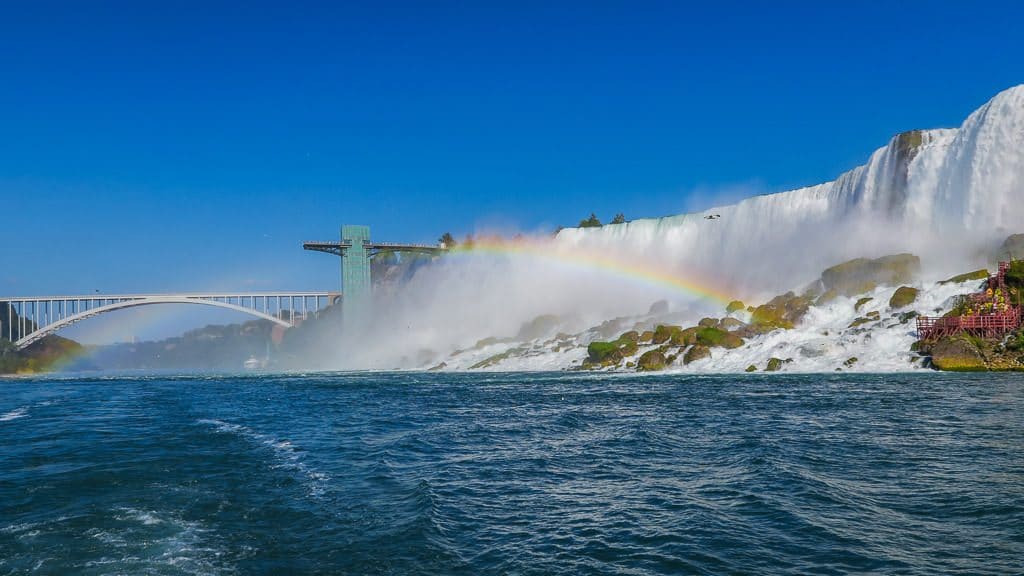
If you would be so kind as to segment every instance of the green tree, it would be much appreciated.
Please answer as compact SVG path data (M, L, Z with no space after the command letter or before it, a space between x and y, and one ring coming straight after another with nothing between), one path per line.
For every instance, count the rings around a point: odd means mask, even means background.
M619 213L614 216L614 217L611 222L611 224L621 224L627 222L623 213Z
M578 227L582 228L595 227L601 227L602 224L595 214L591 213L590 217L586 219L581 220Z
M458 243L454 238L450 232L445 232L437 241L446 248L450 249L456 247Z

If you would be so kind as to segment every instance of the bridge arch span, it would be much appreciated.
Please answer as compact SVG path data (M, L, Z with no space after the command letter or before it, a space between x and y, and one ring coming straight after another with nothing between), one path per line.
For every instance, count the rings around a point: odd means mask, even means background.
M191 304L211 306L232 310L269 321L286 328L293 327L292 323L261 311L221 301L185 296L148 296L135 299L120 301L105 305L92 308L56 321L31 332L15 342L18 349L22 349L43 338L80 321L108 312L135 307L162 304Z

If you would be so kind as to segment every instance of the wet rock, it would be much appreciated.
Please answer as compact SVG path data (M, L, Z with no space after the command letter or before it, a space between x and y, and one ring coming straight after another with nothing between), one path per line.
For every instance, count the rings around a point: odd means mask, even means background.
M773 357L768 360L765 371L770 372L778 371L782 368L783 364L783 360L779 358Z
M908 306L914 302L919 294L919 290L915 288L907 286L902 286L896 290L890 299L889 306L894 309Z
M745 306L743 302L738 300L734 300L729 303L726 308L726 313L731 314L735 312L744 310Z
M701 359L711 357L711 350L706 346L698 344L690 347L684 355L683 361L685 365Z
M874 299L871 297L864 297L857 300L854 307L856 312L863 306Z
M987 269L980 269L975 271L961 274L939 282L940 285L955 283L962 283L970 281L976 281L987 280L989 274Z
M735 318L730 317L726 317L719 321L719 328L731 331L744 327L746 324L739 320Z
M754 372L758 369L757 368L755 365L751 364L745 370L745 372L749 373Z
M698 327L718 327L718 319L712 318L702 318L698 323Z
M940 370L957 371L984 371L988 369L985 360L976 344L964 335L941 339L930 346L932 364Z
M664 354L661 350L651 350L641 355L637 363L637 371L656 371L663 370L668 363Z
M672 339L673 335L683 330L680 326L666 325L657 325L652 339L652 343L657 344L662 344Z
M826 269L821 276L821 281L826 290L834 290L841 295L852 296L873 290L878 285L891 285L912 282L921 270L919 257L905 253L873 259L859 258Z

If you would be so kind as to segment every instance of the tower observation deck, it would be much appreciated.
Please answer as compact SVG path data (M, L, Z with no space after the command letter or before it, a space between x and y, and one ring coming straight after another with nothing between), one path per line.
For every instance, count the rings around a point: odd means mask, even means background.
M365 309L364 305L371 292L372 284L370 260L378 255L388 253L411 253L439 255L447 251L446 246L409 243L371 242L369 227L361 225L342 225L340 241L308 241L303 243L303 249L322 252L341 257L341 262L343 310L348 314L358 309Z

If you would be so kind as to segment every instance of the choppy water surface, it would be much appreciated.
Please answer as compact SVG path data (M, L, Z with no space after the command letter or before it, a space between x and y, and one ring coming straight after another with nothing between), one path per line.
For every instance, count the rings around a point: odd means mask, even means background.
M374 574L666 574L779 573L1010 574L1024 571L1024 378L1017 376L882 375L878 376L676 377L644 378L553 374L525 375L358 374L350 375L0 380L0 574L232 574L331 573Z

